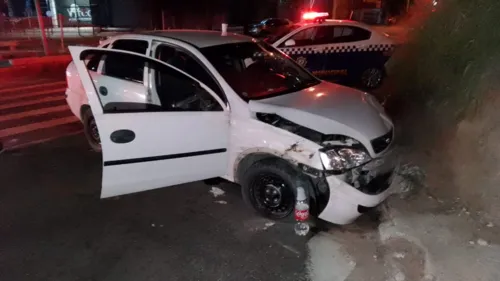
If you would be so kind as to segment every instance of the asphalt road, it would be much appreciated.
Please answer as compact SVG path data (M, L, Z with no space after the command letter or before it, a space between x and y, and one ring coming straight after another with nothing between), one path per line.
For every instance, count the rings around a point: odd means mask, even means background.
M243 205L238 186L226 183L218 186L227 193L216 198L210 193L211 187L199 182L104 200L99 199L101 170L100 155L90 151L82 135L75 135L13 151L8 151L0 155L0 178L2 182L0 190L0 280L242 280L301 280L304 275L305 240L294 236L292 225L271 223L258 217Z
M200 182L171 187L104 200L99 199L101 172L101 155L90 150L81 131L80 123L68 119L68 111L60 106L60 87L44 88L48 96L27 90L10 92L4 89L0 93L0 107L5 111L0 117L0 139L7 143L9 149L0 155L0 280L105 280L184 280L301 280L305 279L306 239L293 235L293 225L276 223L261 219L243 204L238 186L229 183L218 185L226 193L216 198L210 192L212 187ZM46 98L51 99L37 104L28 101ZM9 97L16 94L25 95L15 99Z

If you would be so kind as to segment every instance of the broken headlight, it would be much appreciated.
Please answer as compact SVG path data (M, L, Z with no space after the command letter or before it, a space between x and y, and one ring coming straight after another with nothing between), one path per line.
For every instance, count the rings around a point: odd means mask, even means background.
M339 147L337 148L332 148L320 152L320 157L324 166L326 170L345 171L362 165L370 161L372 159L367 152L361 149L346 147Z

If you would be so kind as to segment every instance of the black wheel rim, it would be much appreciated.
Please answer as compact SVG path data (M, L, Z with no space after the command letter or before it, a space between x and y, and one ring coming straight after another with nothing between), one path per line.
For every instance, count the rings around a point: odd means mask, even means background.
M255 177L250 186L250 189L252 200L256 208L267 216L271 218L279 219L288 216L293 211L295 202L294 193L291 187L279 176L271 173L262 173Z
M97 144L100 144L100 138L97 125L94 117L89 120L89 127L90 135L92 139L93 142Z
M381 82L383 77L383 75L380 69L375 68L371 68L364 71L362 77L362 82L365 87L370 88L374 88L378 86Z

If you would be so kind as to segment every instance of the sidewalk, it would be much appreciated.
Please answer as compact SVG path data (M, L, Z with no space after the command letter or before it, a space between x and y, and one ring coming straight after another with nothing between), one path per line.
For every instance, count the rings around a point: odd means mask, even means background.
M108 28L104 29L96 27L63 27L63 35L65 39L79 39L93 37L97 38L102 37L111 36L124 33L131 33L143 31L143 32L154 31L149 29L138 29L136 30L128 28ZM41 36L40 29L36 28L28 29L22 31L4 32L0 32L0 38L8 40L19 39L39 39ZM46 34L49 39L56 39L60 40L61 34L61 28L55 27L46 29ZM228 32L243 33L244 28L241 26L228 26ZM221 27L213 29L221 31ZM161 30L154 30L156 31L162 31Z
M402 199L398 196L393 197L384 205L381 223L364 218L350 226L336 228L313 237L308 243L310 258L308 268L312 281L470 281L487 281L500 280L500 228L469 212L453 202L448 202L428 197L423 192L410 199Z
M63 27L63 33L65 38L72 38L93 37L98 35L100 31L100 28L86 27ZM28 29L17 31L1 32L0 35L2 39L20 39L25 38L29 39L34 38L41 38L40 28L34 28L32 29ZM61 28L46 28L46 34L48 38L61 38Z

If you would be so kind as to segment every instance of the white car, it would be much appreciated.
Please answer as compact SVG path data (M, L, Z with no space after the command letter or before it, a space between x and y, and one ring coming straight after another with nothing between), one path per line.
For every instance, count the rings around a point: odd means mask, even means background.
M389 196L394 165L391 150L394 132L392 122L375 98L364 92L319 80L281 52L266 43L245 36L207 31L166 31L157 33L126 35L110 38L100 47L69 47L74 61L67 68L68 87L66 99L74 114L81 119L93 147L102 146L103 160L102 198L143 191L195 181L220 177L241 185L244 200L262 215L272 219L284 219L293 213L296 189L299 185L307 190L313 215L335 224L349 224L368 209L376 206Z

